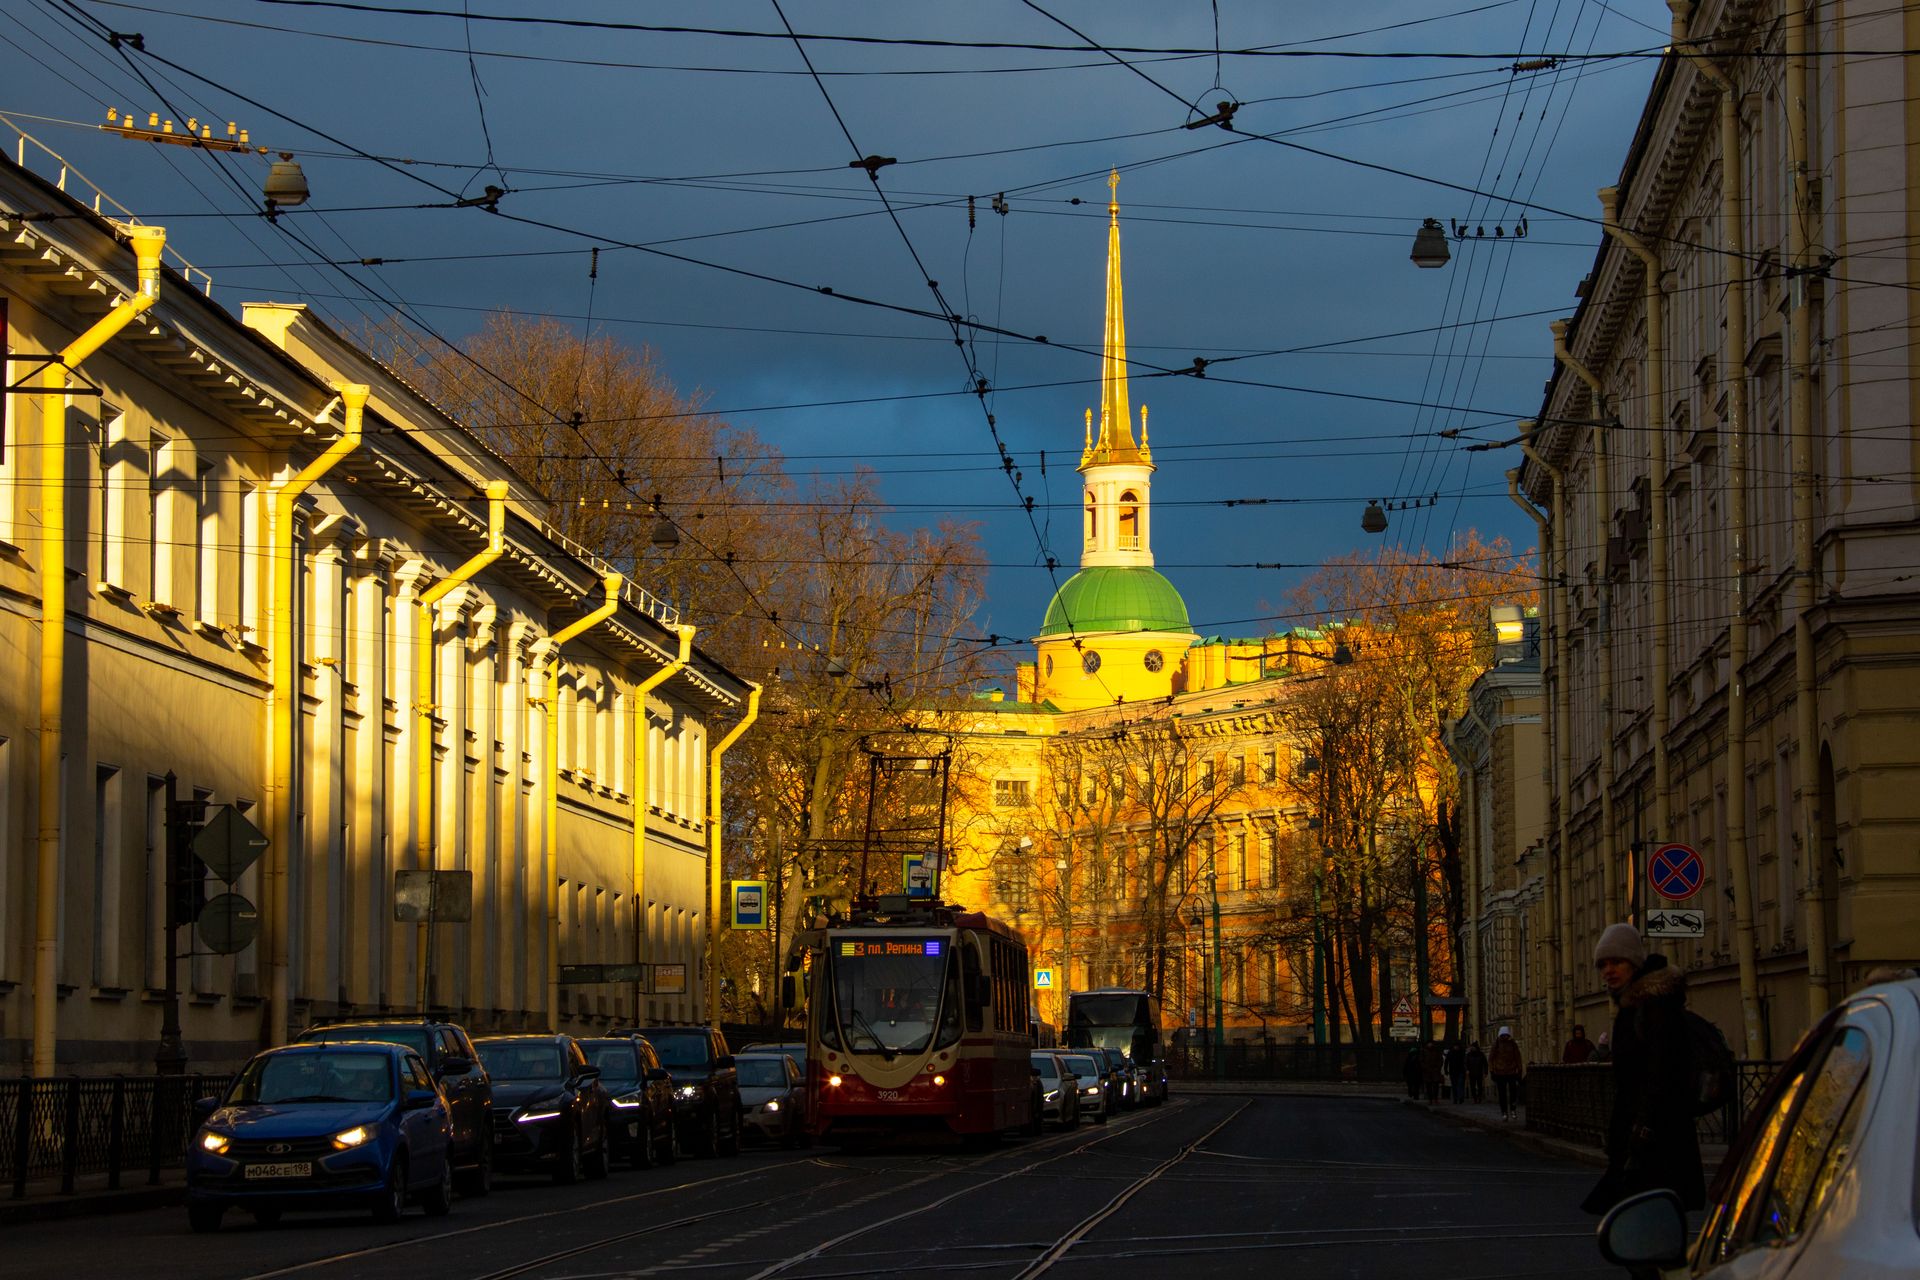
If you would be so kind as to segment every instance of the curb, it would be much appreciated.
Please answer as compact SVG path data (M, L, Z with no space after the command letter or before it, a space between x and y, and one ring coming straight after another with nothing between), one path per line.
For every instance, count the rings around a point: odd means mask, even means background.
M1420 1107L1428 1113L1457 1126L1497 1136L1516 1146L1534 1153L1572 1161L1603 1170L1607 1163L1605 1153L1599 1150L1533 1132L1522 1127L1499 1126L1482 1123L1460 1112L1435 1108L1427 1109L1424 1104L1402 1098L1402 1104L1411 1107Z
M0 1226L141 1211L176 1206L185 1202L185 1186L175 1184L116 1191L91 1192L68 1196L47 1196L14 1201L0 1201Z

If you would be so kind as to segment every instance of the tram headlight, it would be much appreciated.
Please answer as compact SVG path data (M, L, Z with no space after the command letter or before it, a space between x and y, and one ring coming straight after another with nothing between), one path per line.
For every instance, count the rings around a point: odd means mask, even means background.
M934 1075L932 1083L936 1086L942 1086L946 1083L944 1075L940 1074Z
M830 1087L839 1088L842 1084L842 1077L837 1074L829 1075L827 1082Z

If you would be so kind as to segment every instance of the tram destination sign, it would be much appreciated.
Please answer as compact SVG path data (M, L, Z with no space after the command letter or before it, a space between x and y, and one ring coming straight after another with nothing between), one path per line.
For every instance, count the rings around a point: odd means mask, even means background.
M910 938L885 938L839 939L835 954L844 957L909 957L916 956L939 957L945 954L945 938L914 937Z

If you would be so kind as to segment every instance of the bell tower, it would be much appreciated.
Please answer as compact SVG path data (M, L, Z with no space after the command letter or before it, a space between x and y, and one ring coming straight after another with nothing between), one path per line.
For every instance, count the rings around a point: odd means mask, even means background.
M1131 427L1117 191L1119 176L1116 170L1109 177L1110 195L1101 402L1097 431L1092 409L1086 411L1085 440L1078 470L1084 476L1082 568L1102 566L1153 567L1150 538L1150 478L1155 469L1148 444L1146 406L1140 409L1140 440L1136 446Z

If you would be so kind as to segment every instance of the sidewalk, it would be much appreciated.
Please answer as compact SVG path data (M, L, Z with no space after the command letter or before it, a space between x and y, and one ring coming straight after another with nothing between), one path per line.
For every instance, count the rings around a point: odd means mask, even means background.
M1346 1082L1330 1080L1243 1080L1181 1079L1170 1082L1170 1097L1184 1094L1286 1096L1388 1100L1404 1094L1404 1086L1375 1082Z
M1443 1090L1441 1102L1433 1104L1406 1098L1404 1088L1398 1091L1403 1106L1423 1108L1454 1123L1496 1133L1525 1149L1598 1167L1605 1167L1606 1157L1602 1149L1531 1131L1526 1128L1524 1104L1514 1120L1502 1120L1496 1102L1453 1104ZM1725 1144L1704 1144L1701 1149L1702 1161L1708 1181L1712 1179L1727 1151ZM1486 1097L1493 1097L1490 1087Z
M124 1172L120 1189L108 1189L105 1174L77 1178L75 1193L60 1194L57 1179L28 1182L26 1198L11 1199L11 1187L0 1190L0 1227L72 1217L132 1212L181 1204L184 1200L184 1172L179 1168L161 1170L161 1183L149 1187L145 1169Z

